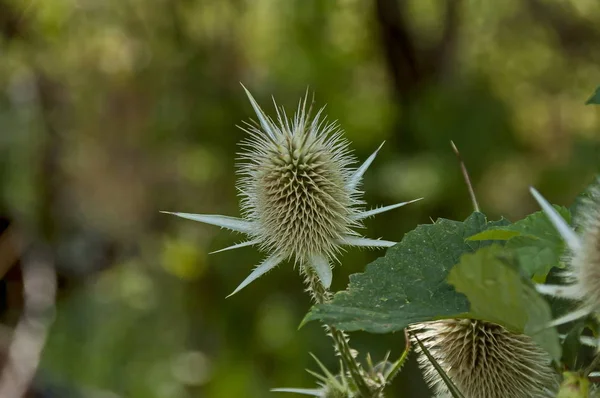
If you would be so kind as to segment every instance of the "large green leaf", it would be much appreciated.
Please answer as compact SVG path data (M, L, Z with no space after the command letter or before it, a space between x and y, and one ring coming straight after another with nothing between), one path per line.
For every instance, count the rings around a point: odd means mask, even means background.
M457 291L466 295L470 303L469 317L499 324L516 333L524 333L529 335L556 360L560 360L561 352L558 335L555 328L546 329L545 327L552 319L552 314L548 304L535 290L529 280L525 279L512 258L507 256L512 253L501 246L495 245L483 248L472 254L465 254L459 263L451 271L447 281L453 285Z
M524 272L538 281L543 282L551 268L560 265L561 257L565 249L565 244L561 237L544 212L538 211L510 225L491 229L467 238L472 241L487 240L507 241L506 247L514 251ZM571 213L566 207L554 206L565 220L570 224L571 218Z
M458 262L463 254L472 252L491 243L490 241L465 241L468 237L490 228L509 224L505 219L498 222L488 222L482 213L474 213L464 222L441 219L430 225L421 225L405 235L401 242L388 250L387 254L368 265L365 272L350 276L350 283L347 290L336 293L331 303L314 306L303 321L320 320L348 331L361 330L377 333L383 333L401 330L412 323L451 317L468 311L469 304L465 296L455 291L446 281L450 269Z

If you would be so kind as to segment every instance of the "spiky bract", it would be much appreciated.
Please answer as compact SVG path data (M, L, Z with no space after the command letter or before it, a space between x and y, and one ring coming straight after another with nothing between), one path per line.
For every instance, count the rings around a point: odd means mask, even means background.
M581 244L580 250L573 252L568 270L569 281L575 284L577 289L580 293L585 306L596 312L600 312L600 191L598 187L590 191L589 197L582 199L582 203L581 210L576 221L581 227L580 240Z
M592 313L600 314L600 178L595 187L590 190L587 197L582 199L576 222L580 226L578 235L571 227L547 201L533 188L529 189L566 243L568 248L567 261L567 267L562 274L566 283L565 285L547 285L543 284L537 285L538 291L544 294L579 301L580 307L554 320L550 326L554 326L566 323L588 315Z
M348 143L340 136L341 132L335 124L320 120L320 111L311 122L306 109L306 98L300 105L292 122L285 118L283 109L278 110L278 124L270 120L270 134L260 130L258 126L249 126L247 130L251 137L242 143L245 149L239 171L242 176L238 185L243 196L242 205L245 217L257 224L256 237L264 250L305 263L317 254L330 258L334 256L339 247L337 243L343 236L355 234L350 227L360 226L353 218L358 213L358 190L349 184L353 172L349 167L354 161L348 149Z
M492 323L468 319L452 319L425 323L411 326L411 333L415 333L419 339L466 398L531 398L546 397L557 389L557 376L551 367L551 358L529 336L512 333L501 326ZM422 351L417 348L419 355L419 362L428 383L435 391L438 397L451 397L442 379Z

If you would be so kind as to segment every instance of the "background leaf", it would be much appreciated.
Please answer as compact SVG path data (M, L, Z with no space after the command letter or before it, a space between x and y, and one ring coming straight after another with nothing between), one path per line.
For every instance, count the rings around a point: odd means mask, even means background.
M544 325L552 320L552 314L548 304L535 290L531 283L522 276L517 265L507 256L507 252L503 247L495 245L483 248L472 254L465 254L449 274L448 281L455 287L457 291L466 295L470 303L469 317L499 324L516 333L524 333L529 335L556 360L560 360L561 354L561 349L556 328L544 329Z
M510 225L488 230L473 236L468 239L474 241L491 239L501 241L506 241L506 248L513 250L523 271L537 282L544 282L549 271L554 267L560 267L561 257L565 249L565 245L559 234L542 211L538 211ZM571 224L571 212L567 208L554 205L556 209L567 222Z
M488 222L482 213L474 213L463 222L441 219L431 225L420 225L414 230L406 234L400 243L388 250L387 254L368 265L365 272L350 276L350 283L347 289L336 294L331 303L313 307L303 321L320 320L348 331L363 330L375 333L383 333L401 330L412 323L457 316L470 310L466 296L456 292L445 280L451 268L459 261L462 254L472 252L491 243L491 241L465 241L466 237L499 225L506 225L509 221Z

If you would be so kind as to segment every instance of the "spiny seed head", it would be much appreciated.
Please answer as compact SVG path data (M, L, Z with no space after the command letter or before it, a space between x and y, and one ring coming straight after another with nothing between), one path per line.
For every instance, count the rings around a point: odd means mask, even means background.
M341 137L342 131L335 123L329 123L321 118L322 109L311 120L306 97L300 104L293 119L288 119L283 108L277 108L277 123L265 114L250 93L245 91L260 123L248 125L242 129L250 135L242 144L244 150L237 170L241 176L238 185L241 196L242 219L223 215L165 212L187 219L218 226L248 235L250 239L217 251L231 250L256 245L268 253L268 257L250 273L231 295L236 293L289 258L301 264L300 271L312 281L317 277L325 291L320 297L325 297L332 281L332 270L330 264L343 245L367 248L382 248L394 246L395 242L358 236L353 228L362 226L362 220L415 202L423 198L367 210L361 208L359 185L364 174L375 158L381 146L357 168L350 167L354 160L348 147L348 142Z
M576 290L580 292L584 302L588 306L595 312L600 312L600 189L596 188L591 190L589 197L584 199L580 214L577 221L581 229L580 238L581 245L580 250L573 252L567 273L568 279L576 285Z
M305 262L314 255L335 256L338 246L335 242L344 236L354 234L351 228L360 224L351 218L357 214L358 191L349 184L353 170L349 167L354 161L337 125L320 119L321 111L311 120L306 108L307 102L305 97L291 123L285 116L285 110L278 110L278 124L262 114L270 128L270 132L248 123L246 130L251 137L242 143L245 149L239 169L240 174L239 189L242 195L242 208L247 219L257 223L256 235L263 249L300 262Z
M553 396L557 389L557 376L551 367L551 359L529 336L512 333L498 325L482 321L466 319L453 319L419 324L411 326L412 330L449 377L466 398L525 398ZM425 355L417 348L420 365L430 386L436 391L438 397L451 397L441 377Z

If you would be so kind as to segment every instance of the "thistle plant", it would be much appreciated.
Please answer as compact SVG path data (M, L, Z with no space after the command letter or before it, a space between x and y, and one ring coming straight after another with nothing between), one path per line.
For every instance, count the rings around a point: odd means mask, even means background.
M588 364L578 354L591 348L597 351L600 327L600 178L585 200L578 218L578 233L569 226L572 209L550 205L533 187L530 191L543 209L513 223L503 218L492 222L481 212L466 169L461 159L461 167L475 211L463 221L440 219L407 232L399 243L364 237L355 232L366 218L409 204L416 200L366 210L360 187L362 177L375 158L381 146L359 167L338 125L327 121L321 108L314 116L306 95L291 118L275 104L276 118L270 118L245 90L258 120L241 127L249 135L241 144L237 186L241 199L241 218L207 214L167 213L246 234L247 240L217 252L256 245L267 256L232 293L230 297L282 263L292 263L305 279L306 289L315 303L301 324L318 319L323 324L340 359L339 372L331 372L314 357L322 372L310 372L316 379L317 388L286 388L272 390L326 398L381 398L408 356L411 341L417 345L418 362L435 397L452 398L588 398L598 391L593 379L598 376L599 354ZM367 353L365 366L359 362L346 333L356 330L378 333L404 331L406 346L396 362L388 361L389 355L375 365ZM363 273L352 275L347 290L335 295L330 291L333 267L346 247L389 248L384 256L372 262ZM554 320L547 295L575 300L578 308ZM566 258L567 266L559 285L539 283ZM592 314L596 315L572 328L561 338L556 327ZM568 248L566 257L563 252L563 240ZM453 142L453 151L461 158Z
M384 248L393 246L396 242L362 237L354 230L363 227L362 221L377 214L404 206L421 199L365 210L359 189L363 175L375 158L381 146L358 168L351 167L356 162L339 126L334 122L328 122L323 116L323 107L311 118L312 106L308 107L308 93L300 102L294 117L288 118L284 109L275 105L277 116L276 121L267 115L244 86L245 91L256 114L259 123L247 123L242 128L249 136L240 144L243 148L238 168L242 218L217 215L165 212L184 218L218 226L246 234L250 239L219 251L255 246L269 254L229 296L236 293L284 261L291 260L305 278L307 289L316 303L326 303L331 296L329 290L332 280L332 264L345 247ZM381 380L371 378L355 359L356 353L348 346L348 337L335 327L325 326L334 341L336 351L352 377L358 392L365 396L370 396L382 389Z
M396 242L362 237L354 230L361 227L363 220L377 214L404 206L419 199L364 211L359 188L363 175L375 158L381 146L358 168L350 167L355 161L338 125L327 121L322 116L323 108L311 120L310 113L307 109L308 95L300 102L297 113L289 120L284 109L276 106L277 122L265 114L248 90L244 88L260 123L254 124L247 123L242 129L250 136L240 144L244 148L238 170L240 176L238 187L241 197L242 218L214 215L166 212L184 218L218 226L245 234L250 238L246 241L219 251L242 248L248 246L256 246L269 254L231 294L235 294L252 282L286 260L292 260L309 279L313 271L327 290L332 282L331 262L336 260L343 247L383 248L393 246ZM323 301L326 297L317 295L314 300Z

